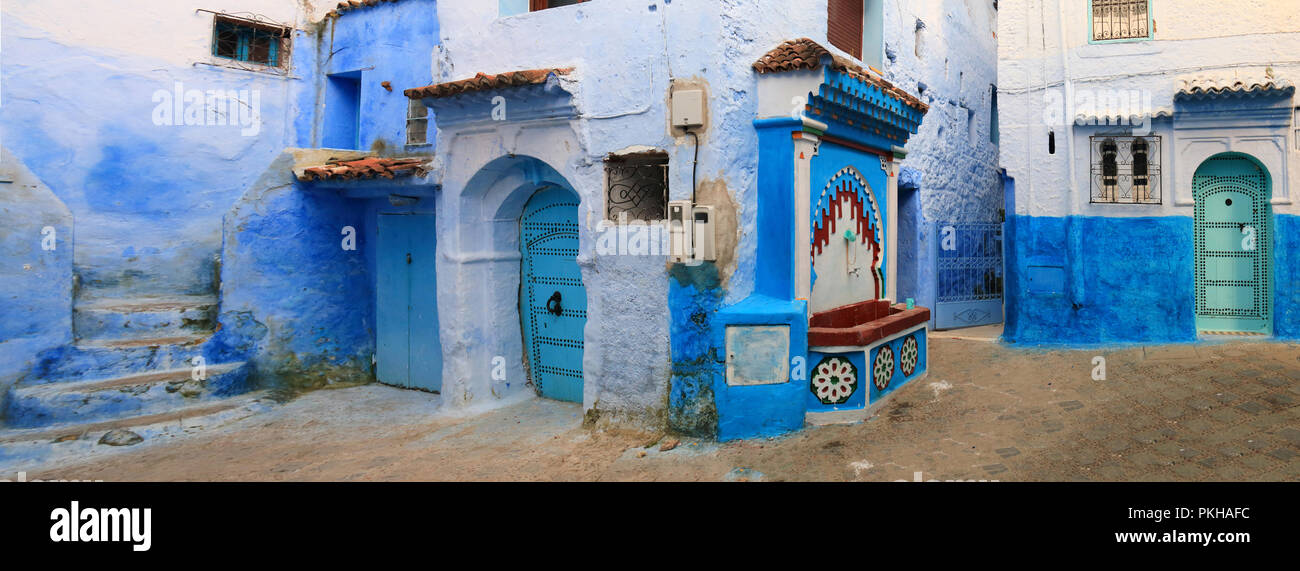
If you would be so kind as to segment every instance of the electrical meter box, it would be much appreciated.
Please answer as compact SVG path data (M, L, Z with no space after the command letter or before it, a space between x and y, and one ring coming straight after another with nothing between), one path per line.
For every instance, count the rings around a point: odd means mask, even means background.
M714 222L714 206L695 206L693 210L694 227L692 233L694 252L694 260L699 261L716 261Z
M689 128L704 125L705 103L703 90L697 89L674 90L671 97L672 125L679 128Z
M691 200L670 201L668 207L668 218L670 241L670 258L673 263L685 263L692 259L691 233L693 226L693 210Z

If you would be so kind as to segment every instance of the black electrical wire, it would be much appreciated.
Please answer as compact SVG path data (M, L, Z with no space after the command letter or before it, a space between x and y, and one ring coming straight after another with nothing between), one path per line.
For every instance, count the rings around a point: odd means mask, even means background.
M698 135L692 131L687 131L687 133L693 137L694 143L694 157L692 167L692 208L696 203L696 174L698 162L699 146Z

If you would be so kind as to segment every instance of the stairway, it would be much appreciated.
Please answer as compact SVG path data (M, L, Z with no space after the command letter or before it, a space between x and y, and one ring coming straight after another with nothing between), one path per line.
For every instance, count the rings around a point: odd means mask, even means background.
M109 430L124 429L156 435L167 432L169 423L179 429L202 425L204 419L228 419L234 413L265 407L263 393L250 393L250 364L242 361L213 363L204 349L216 326L218 302L215 296L189 296L94 299L78 300L73 311L75 344L42 353L28 373L11 388L5 400L5 429L0 432L0 463L26 444L77 441L96 441Z

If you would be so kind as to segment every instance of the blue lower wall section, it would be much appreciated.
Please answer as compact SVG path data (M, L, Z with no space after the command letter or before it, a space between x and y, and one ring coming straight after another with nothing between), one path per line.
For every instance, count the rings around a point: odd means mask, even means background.
M718 418L714 393L714 380L725 373L721 351L714 347L710 335L716 320L716 314L722 303L724 291L720 287L716 264L706 263L697 266L673 265L669 284L670 338L672 369L669 392L668 423L670 429L681 434L706 438L717 438Z
M1192 223L1191 217L1036 217L1016 215L1010 218L1006 238L1009 246L1005 287L1007 320L1003 339L1016 343L1099 344L1133 342L1182 342L1195 341ZM1071 244L1081 244L1076 259L1070 257Z
M1300 279L1300 216L1286 215L1276 215L1274 221L1274 335L1278 338L1291 339L1300 339Z
M1007 260L1005 341L1017 343L1080 344L1186 342L1195 341L1192 217L1034 217L1017 215L1009 219L1006 239L1010 248ZM1300 282L1300 216L1277 215L1274 228L1274 337L1286 339L1300 338L1300 291L1294 286ZM1081 244L1077 261L1069 258L1070 243Z

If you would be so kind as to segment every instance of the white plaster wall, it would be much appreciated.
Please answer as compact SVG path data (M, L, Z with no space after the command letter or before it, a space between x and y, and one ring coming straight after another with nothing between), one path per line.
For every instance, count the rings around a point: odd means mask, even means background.
M1277 78L1300 83L1300 5L1293 0L1254 0L1239 2L1194 2L1190 0L1152 0L1155 33L1153 40L1104 44L1089 44L1087 3L1062 0L1003 0L1000 4L999 53L1001 164L1016 181L1016 213L1037 216L1192 216L1192 206L1174 198L1180 194L1190 196L1188 172L1194 172L1197 154L1173 145L1173 131L1169 121L1154 123L1154 133L1162 135L1164 181L1163 204L1154 206L1088 204L1087 136L1098 131L1095 127L1074 127L1066 104L1082 93L1099 93L1114 90L1135 90L1142 93L1152 111L1171 110L1182 79L1200 77L1262 79L1269 70ZM1264 162L1273 164L1274 196L1288 196L1274 202L1275 213L1300 213L1294 202L1294 183L1300 170L1295 119L1290 126L1263 133L1221 132L1233 150L1261 153L1271 152L1240 137L1254 135L1282 136L1286 151L1277 150ZM1048 154L1048 132L1056 131L1057 154Z
M314 8L309 0L20 0L7 0L4 4L5 15L19 18L28 26L42 30L54 41L120 55L132 55L158 59L170 65L190 65L195 61L211 61L211 35L213 14L196 10L201 9L243 16L255 14L281 24L302 27L312 16L317 18L327 10ZM333 7L337 3L315 0L318 5Z
M586 375L584 405L613 420L659 425L670 371L667 306L668 278L664 256L596 256L594 231L604 209L604 155L637 145L663 149L671 155L670 194L675 199L689 196L693 147L690 137L674 136L669 127L667 99L672 79L703 81L709 95L709 124L700 137L698 181L721 180L739 207L740 234L734 267L727 267L729 302L744 298L753 289L756 135L751 124L757 113L756 78L749 65L784 40L805 36L825 40L824 2L793 8L774 0L722 0L715 2L652 0L604 0L500 19L497 2L442 2L438 5L443 48L435 57L437 82L514 70L574 66L575 101L580 117L571 136L558 137L542 131L500 139L497 128L479 126L483 136L500 142L495 154L537 152L573 185L583 201L579 212L585 226L579 258L588 292L588 317L584 369ZM449 152L439 221L464 220L467 213L453 211L464 177L492 153L476 154L471 161L456 156L456 144L442 144L450 134L440 131L440 152ZM518 354L517 327L482 338L465 331L483 331L467 322L444 322L444 347L448 336L465 338L465 345L483 345L482 353ZM468 361L451 375L463 377L467 387L488 387L488 370ZM472 283L441 287L443 292L458 296L460 306L478 307ZM452 236L439 242L447 257L472 253L476 245ZM460 358L448 349L447 359Z
M808 36L826 47L826 0L793 3L780 0L598 0L589 3L501 18L498 2L439 2L442 44L435 56L435 83L522 69L576 67L565 83L572 86L579 117L565 137L539 130L528 134L489 124L441 127L439 151L446 166L439 224L468 220L458 195L475 169L499 155L535 153L567 178L582 199L583 232L579 258L588 292L584 406L617 418L652 422L665 403L670 360L666 298L668 279L664 257L595 255L595 227L604 209L603 159L607 153L639 145L663 149L670 154L670 194L673 199L689 197L693 147L690 137L674 136L668 124L667 98L673 79L704 83L709 96L708 124L700 137L698 181L722 181L738 208L739 234L734 264L723 268L727 304L751 294L754 280L757 138L751 122L759 115L757 80L750 64L785 40ZM885 40L897 57L885 62L884 74L912 94L924 82L932 111L908 146L907 165L925 172L923 202L927 219L960 213L964 220L995 220L1001 204L994 147L988 143L990 85L995 83L994 11L984 0L948 0L920 3L886 0ZM503 312L503 307L484 307L480 282L449 283L440 276L440 292L451 300L441 305L448 362L446 381L457 377L473 395L485 395L490 384L482 356L493 353L519 356L517 327L498 327L493 334L471 322L488 312ZM472 234L440 238L445 258L472 256L482 236ZM918 17L926 22L925 49L916 57L913 32ZM446 303L462 308L459 318L449 318ZM459 343L474 356L458 357L454 343Z
M921 188L922 212L926 221L997 222L1002 203L997 146L990 141L992 86L998 83L996 30L998 11L993 9L991 0L890 0L884 6L886 54L883 71L887 79L912 94L917 94L931 106L918 131L907 143L908 155L901 166L914 168L924 173ZM920 35L921 55L917 56L917 20L925 23ZM926 84L925 93L920 93L919 84Z

